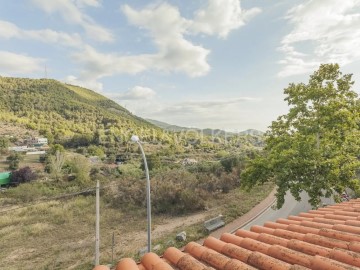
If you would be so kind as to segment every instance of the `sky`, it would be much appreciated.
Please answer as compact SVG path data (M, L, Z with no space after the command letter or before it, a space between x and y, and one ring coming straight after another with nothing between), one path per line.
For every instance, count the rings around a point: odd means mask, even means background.
M155 0L27 0L19 1L0 0L0 76L36 78L50 78L91 89L115 101L136 115L186 127L217 128L232 131L240 131L251 128L265 131L277 117L289 111L284 99L283 91L290 83L307 82L310 75L323 63L339 63L343 73L354 73L353 80L360 82L360 0L194 0L190 1L176 0L161 1ZM354 90L358 89L356 82Z

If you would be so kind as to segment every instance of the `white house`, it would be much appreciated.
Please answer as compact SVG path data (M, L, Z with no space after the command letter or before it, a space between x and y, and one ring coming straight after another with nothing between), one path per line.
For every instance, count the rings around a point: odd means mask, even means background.
M36 145L34 144L43 145L48 144L48 140L47 138L39 137L35 137L28 140L28 145Z

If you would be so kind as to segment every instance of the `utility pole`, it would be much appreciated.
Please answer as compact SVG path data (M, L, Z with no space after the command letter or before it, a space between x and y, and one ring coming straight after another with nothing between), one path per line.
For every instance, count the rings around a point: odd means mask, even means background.
M99 255L100 239L100 233L99 229L100 225L100 196L99 192L100 186L99 182L97 179L96 192L96 227L95 246L95 265L99 265L99 261L100 253Z

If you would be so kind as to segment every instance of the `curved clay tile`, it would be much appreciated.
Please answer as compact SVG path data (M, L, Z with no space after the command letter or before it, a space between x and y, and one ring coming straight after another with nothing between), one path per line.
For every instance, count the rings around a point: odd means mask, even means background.
M266 254L268 253L268 249L272 246L263 242L259 241L249 238L244 238L240 246L244 248L253 251L257 251Z
M342 224L353 226L360 227L360 221L358 220L347 220Z
M314 256L307 255L301 252L300 252L283 247L283 246L274 245L270 247L268 251L269 255L273 257L291 264L296 264L307 267L307 268L311 268L311 261L313 257Z
M304 221L310 221L314 218L310 218L297 216L290 215L289 217L288 215L288 220L292 220L301 222ZM301 223L297 223L295 224L299 224Z
M343 241L339 240L318 235L309 233L305 235L304 240L306 242L307 242L321 246L327 247L330 248L337 248L348 249L348 244L350 243Z
M304 234L292 231L281 229L275 229L274 234L274 236L276 236L287 239L292 239L303 240L304 236Z
M350 242L348 246L348 248L351 252L352 251L360 253L360 243L358 242Z
M250 255L248 259L248 263L255 267L259 269L270 270L287 270L291 269L291 265L287 263L267 255L255 251Z
M293 239L289 241L287 247L294 250L304 253L304 254L313 255L329 256L331 249L320 246L302 241L294 239Z
M279 245L285 247L287 246L288 240L280 237L263 233L261 233L258 238L257 240L262 242L265 243L272 245Z
M334 211L334 214L339 215L347 216L358 217L359 215L360 214L356 212L352 212L341 210L337 211Z
M336 230L341 231L357 234L360 234L360 228L358 227L352 226L341 224L336 224L334 225L333 225L332 229Z
M292 224L299 225L300 223L300 221L288 219L282 218L280 218L276 220L276 223L285 224L287 225Z
M130 258L124 258L119 261L115 269L118 270L139 270L139 269L135 261Z
M157 254L150 252L151 253L147 253L142 257L141 262L145 267L146 269L150 270L173 270L173 268L161 259Z
M328 257L334 260L335 260L351 265L355 266L360 267L360 258L359 253L346 250L338 249L337 248L332 250L331 251Z
M109 270L111 269L107 266L103 265L98 265L94 267L93 270Z
M352 241L359 241L360 243L360 236L355 234L345 232L329 229L320 229L319 234L319 235L327 237L345 241L349 242Z
M341 220L347 221L348 220L357 220L357 218L356 217L348 216L341 215L331 214L327 214L323 216L325 217L324 218L330 219Z
M244 238L239 237L229 233L225 233L221 235L220 240L221 240L228 243L232 243L238 246L240 246L243 239Z
M325 270L354 270L358 269L357 267L353 267L346 264L341 263L330 259L319 256L315 256L312 261L311 267L312 269Z
M259 234L246 230L240 229L235 232L235 235L245 238L257 239L258 235Z
M264 227L266 227L274 229L286 229L288 225L287 224L283 224L274 222L272 222L268 221L270 222L265 222L264 225Z
M338 224L345 224L345 221L341 220L337 220L325 218L324 217L320 218L316 217L318 218L314 218L313 221L315 222L327 224L333 224L331 225Z
M182 270L203 270L210 269L189 255L185 253L184 253L177 249L173 247L171 247L166 250L164 254L164 258L168 260L169 262L177 267Z
M237 246L231 243L226 243L222 250L222 253L232 258L238 259L239 260L243 262L247 262L249 257L253 252L244 248Z
M302 226L314 228L319 229L325 228L332 229L333 225L332 224L328 224L320 223L312 221L302 221L301 224Z
M256 269L244 263L237 260L231 259L215 251L202 246L196 243L192 242L190 243L192 243L189 247L189 243L185 248L185 250L189 252L192 255L199 256L199 254L201 254L199 258L199 259L216 268L216 269L227 270L241 270L245 269L249 270L253 270Z
M305 227L305 226L291 224L291 225L288 226L287 230L289 230L299 233L305 234L310 233L317 234L319 231L319 229L309 227Z
M147 270L143 264L142 266L141 262L138 266L139 270Z

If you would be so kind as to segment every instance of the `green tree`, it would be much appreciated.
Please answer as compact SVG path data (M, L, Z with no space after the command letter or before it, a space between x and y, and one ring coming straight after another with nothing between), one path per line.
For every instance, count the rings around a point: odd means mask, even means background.
M16 152L12 152L7 158L7 160L9 163L9 169L12 170L17 170L19 166L20 161L24 158L23 157L20 153Z
M79 155L78 156L69 158L66 162L64 166L67 170L70 175L74 176L75 179L79 184L84 186L88 184L91 179L90 178L90 168L91 170L90 164L87 158L83 156Z
M359 188L356 171L360 166L358 157L360 145L359 127L360 119L359 101L355 92L351 90L353 83L351 74L342 75L337 64L323 64L310 78L308 84L301 83L297 84L291 83L284 91L286 97L285 99L290 107L288 114L280 116L270 127L266 135L266 145L262 154L250 161L246 169L241 176L243 185L248 188L272 179L277 185L277 207L280 208L284 203L284 196L288 190L299 201L301 191L306 191L310 196L309 202L314 206L318 205L322 196L329 197L333 195L335 199L347 187L355 189Z
M0 153L6 152L6 151L8 148L10 144L10 142L8 138L4 137L0 137Z
M63 174L62 170L64 165L65 159L65 157L64 152L57 150L54 155L50 155L49 158L49 162L48 164L49 170L52 175L56 180L60 180Z
M156 169L162 167L161 160L159 156L160 155L154 154L149 154L151 155L147 155L146 157L148 168L150 171L154 169ZM143 160L142 161L140 168L143 170L145 170L145 166Z

